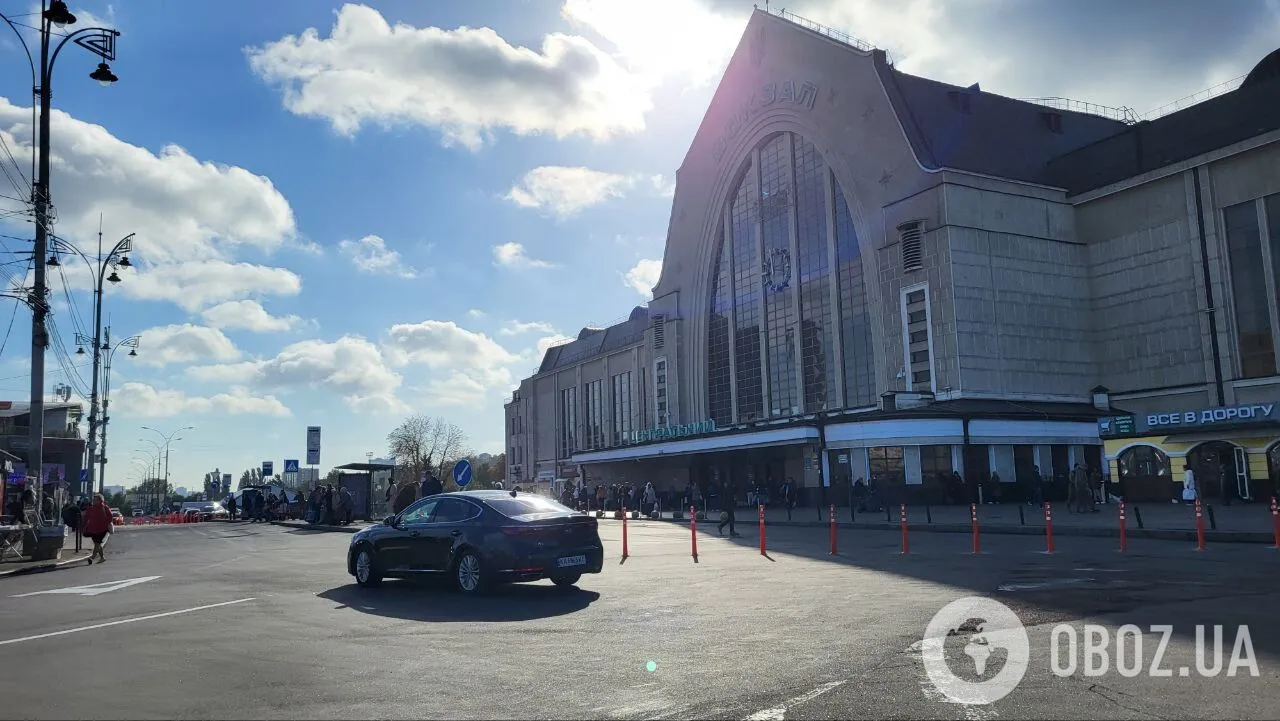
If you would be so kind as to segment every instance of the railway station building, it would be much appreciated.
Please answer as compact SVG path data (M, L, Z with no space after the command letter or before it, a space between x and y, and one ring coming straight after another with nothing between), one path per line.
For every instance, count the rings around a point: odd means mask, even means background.
M677 174L661 276L650 302L608 328L584 328L574 341L550 349L506 405L508 483L629 483L680 492L692 481L705 491L732 475L739 489L795 482L802 504L846 503L853 480L875 478L883 497L917 503L968 502L975 489L1004 500L1021 500L1034 473L1049 479L1048 496L1063 497L1069 472L1078 464L1100 472L1110 494L1146 501L1177 498L1185 464L1196 468L1205 497L1269 498L1280 470L1280 50L1263 59L1239 85L1156 117L1058 99L1019 100L900 72L883 51L793 15L755 11Z

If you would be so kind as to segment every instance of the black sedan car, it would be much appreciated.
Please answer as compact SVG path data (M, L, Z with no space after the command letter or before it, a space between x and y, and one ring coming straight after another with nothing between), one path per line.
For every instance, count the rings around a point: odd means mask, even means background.
M584 573L601 573L604 556L596 519L541 496L510 491L485 490L439 494L421 499L400 513L353 535L347 558L347 568L361 587L375 586L385 578L447 574L462 593L475 594L494 584L551 579L558 587L576 584Z

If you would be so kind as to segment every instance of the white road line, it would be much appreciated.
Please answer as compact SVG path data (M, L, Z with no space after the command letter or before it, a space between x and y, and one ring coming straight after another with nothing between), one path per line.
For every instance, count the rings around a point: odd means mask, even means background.
M185 609L114 621L42 634L0 641L0 646L47 638L79 632L178 615L215 608L233 605L255 600L255 596L236 600L206 605Z
M806 703L832 690L847 682L840 680L821 685L800 696L787 700L778 706L760 711L747 717L746 721L783 721L787 710L792 707Z

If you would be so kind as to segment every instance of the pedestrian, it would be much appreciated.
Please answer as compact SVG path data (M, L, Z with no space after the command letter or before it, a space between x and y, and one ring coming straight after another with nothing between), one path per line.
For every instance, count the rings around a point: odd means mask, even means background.
M1196 475L1189 464L1184 464L1183 485L1181 493L1181 497L1184 502L1191 503L1199 498ZM1175 498L1174 503L1179 502Z
M794 479L791 477L787 477L780 489L781 500L787 512L788 521L792 519L792 513L795 503L795 496Z
M657 518L659 511L657 504L657 494L652 482L647 482L644 490L643 499L644 508L651 516Z
M736 533L735 524L735 510L737 495L736 483L731 475L726 480L723 490L724 504L724 510L721 511L718 529L718 535L723 536L725 526L728 525L730 537L738 537L741 535Z
M234 494L230 496L229 495L227 504L229 520L233 521L236 520L237 514L237 502Z
M340 490L343 512L343 518L342 516L343 525L350 525L354 518L354 499L349 489L343 486Z
M1070 478L1076 513L1086 513L1086 507L1091 507L1092 497L1088 483L1088 475L1082 464L1076 463L1072 471Z
M92 504L85 514L83 519L85 534L93 541L94 546L87 563L91 565L96 557L101 562L105 561L104 547L107 539L113 529L113 518L102 494L94 494Z
M442 494L443 490L443 484L434 474L428 471L422 485L422 497L425 497Z

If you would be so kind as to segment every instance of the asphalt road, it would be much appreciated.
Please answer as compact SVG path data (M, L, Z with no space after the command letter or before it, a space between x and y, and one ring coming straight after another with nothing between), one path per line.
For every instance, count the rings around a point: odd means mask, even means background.
M916 533L905 556L896 533L847 530L839 535L840 555L831 558L825 529L771 529L768 557L761 557L754 528L740 525L741 540L700 535L698 562L691 559L689 529L667 522L630 522L630 558L620 563L619 524L605 520L606 569L567 592L545 583L509 587L471 602L436 584L389 582L376 591L357 590L342 564L349 536L246 524L126 528L111 541L108 563L0 580L0 718L717 718L766 720L835 718L1273 718L1280 698L1280 627L1273 621L1280 597L1280 551L1256 546L1214 546L1201 553L1186 543L1142 540L1120 555L1111 539L1062 538L1051 556L1038 537L988 536L975 557L965 535ZM925 676L920 641L932 616L952 600L975 594L1006 602L1026 626L1031 653L1024 678L1012 693L990 705L953 704ZM1113 666L1100 675L1059 677L1050 670L1051 631L1064 622L1081 637L1089 622L1115 630L1123 624L1174 626L1161 663L1173 677L1147 676L1161 634L1147 633L1140 674L1125 678ZM1241 624L1247 624L1260 676L1204 677L1195 671L1195 624L1225 624L1224 666ZM974 680L970 660L948 645L949 666L957 676ZM1010 663L998 646L987 679Z

